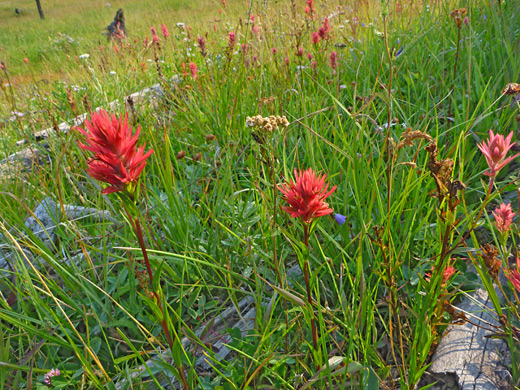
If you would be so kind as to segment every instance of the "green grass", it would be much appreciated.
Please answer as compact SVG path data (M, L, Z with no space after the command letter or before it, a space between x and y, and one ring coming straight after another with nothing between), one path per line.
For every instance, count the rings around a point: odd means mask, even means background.
M69 8L61 1L43 2L46 20L40 21L32 1L16 3L27 12L17 18L6 5L0 5L0 57L8 66L0 76L3 99L1 157L16 151L16 141L95 107L102 107L138 90L159 82L166 93L161 100L126 106L132 127L141 126L141 142L154 149L143 176L140 202L145 241L169 329L173 335L194 337L192 332L247 295L255 299L256 327L245 336L232 329L231 360L219 363L205 340L199 343L214 365L208 376L186 371L190 388L219 389L299 388L298 381L312 381L312 388L413 389L418 384L439 339L451 319L443 302L457 302L460 291L470 291L482 283L491 290L492 280L485 266L477 268L483 282L466 269L482 244L494 242L500 249L506 270L508 253L515 253L516 223L507 241L486 217L505 194L517 188L517 174L505 167L497 178L494 193L487 194L486 162L475 145L487 137L488 128L505 135L517 128L518 107L500 93L507 83L519 81L518 31L516 27L520 9L513 1L499 6L486 1L462 2L389 2L389 18L382 19L380 1L340 3L342 14L330 16L330 38L313 46L311 36L339 4L317 1L314 21L304 13L305 2L250 2L262 40L258 39L247 19L249 3L229 0L226 8L219 2L153 2L123 1L107 9L103 2L86 1ZM0 388L43 388L43 375L55 366L63 373L53 381L54 388L105 388L113 378L123 378L167 346L158 304L142 291L135 265L144 258L118 196L99 194L104 185L92 180L86 172L89 153L78 147L78 132L52 136L49 143L53 163L42 170L2 181L0 226L6 237L4 248L12 254L9 278L1 278L0 325ZM279 208L286 205L277 187L293 176L293 170L312 167L338 188L327 200L334 212L347 216L342 226L330 215L319 218L306 248L302 224ZM110 210L117 224L63 219L56 229L58 243L50 248L22 228L30 210L47 196L64 203ZM164 362L133 381L131 388L148 388L163 376L174 377L181 360L185 368L193 367L194 349L183 350L177 343L172 350L175 363ZM291 124L259 143L245 124L247 116L285 115ZM108 44L99 32L111 21L118 7L125 8L129 40ZM142 42L152 25L159 29L164 22L172 35L157 49ZM313 304L308 304L305 277L285 274L288 268L309 261ZM449 11L468 6L468 24L462 24L457 58L458 31ZM503 311L511 325L518 326L515 305L492 297L498 311ZM453 169L432 175L433 151L427 151L427 135L437 142L437 162ZM407 129L422 132L421 138L401 148ZM459 271L447 284L441 280L448 264ZM458 178L466 189L449 195L448 187ZM310 319L314 318L319 336L317 348L313 346ZM74 44L54 43L59 32L73 37ZM230 30L236 33L239 43L231 50L227 48ZM518 358L511 367L516 386L520 382ZM202 57L197 37L204 35L208 56ZM63 259L83 254L81 262L68 264ZM337 52L337 69L330 66L330 52ZM191 77L189 62L197 64L197 79ZM37 266L27 265L29 253L37 259ZM193 28L185 31L175 26L180 21ZM516 357L515 340L510 335L508 341ZM342 357L341 365L332 367L334 356ZM503 286L512 301L514 288ZM11 121L13 111L25 114ZM493 233L481 238L482 228ZM74 59L88 52L89 59Z

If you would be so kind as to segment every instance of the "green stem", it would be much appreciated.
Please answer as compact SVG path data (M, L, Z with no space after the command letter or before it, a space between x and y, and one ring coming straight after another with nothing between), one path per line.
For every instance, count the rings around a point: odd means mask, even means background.
M318 349L317 340L317 332L314 315L314 312L312 308L312 300L310 283L309 278L309 262L308 257L304 261L304 270L303 268L304 276L304 280L306 285L307 293L307 298L311 312L311 328L312 334L314 351ZM304 242L306 247L309 248L309 225L304 222Z
M173 339L169 330L168 326L162 305L161 300L161 295L154 291L153 290L153 273L148 256L139 219L134 220L128 211L127 211L130 221L134 229L139 242L140 247L143 255L145 266L148 274L149 280L153 293L153 295L159 308L161 312L162 317L161 322L161 326L165 334L170 349L173 353L174 344ZM184 368L182 363L182 361L177 369L181 381L185 389L188 390L190 389L187 382L184 372Z

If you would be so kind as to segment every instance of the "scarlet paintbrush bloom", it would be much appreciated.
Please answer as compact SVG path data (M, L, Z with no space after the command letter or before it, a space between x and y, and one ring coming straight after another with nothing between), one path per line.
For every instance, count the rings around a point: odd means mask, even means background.
M508 271L505 272L506 277L508 278L518 292L520 293L520 274L518 271L520 268L520 258L517 258L516 261L517 268L516 270Z
M485 157L490 170L489 172L485 172L486 176L495 177L501 169L520 154L520 153L506 159L505 158L508 152L514 144L510 142L513 135L512 131L504 140L504 136L499 134L494 134L492 130L489 130L489 137L487 145L485 141L481 144L477 145Z
M319 43L320 39L320 34L317 32L313 32L311 38L312 36L312 42L315 46L316 45Z
M236 35L232 30L228 35L228 46L229 48L233 48L237 42Z
M154 151L144 152L145 146L135 147L141 130L139 126L133 136L131 128L128 124L127 115L117 118L115 114L110 115L104 110L91 114L91 121L85 121L86 130L75 128L86 137L87 144L79 143L80 147L94 153L94 157L88 161L89 168L88 172L91 177L102 182L110 184L110 186L102 190L102 194L107 194L122 191L134 192L140 175L146 165L146 160Z
M165 39L166 40L167 40L170 34L169 33L167 26L164 24L161 25L161 30L162 34Z
M443 285L447 283L447 282L451 277L457 271L454 266L450 266L446 267L443 273L442 283ZM434 267L432 265L431 270L433 272L429 273L425 273L426 280L429 282L431 278L434 271Z
M337 53L334 51L333 50L330 54L329 59L329 63L332 69L333 69L333 73L335 74L335 70L337 67Z
M195 80L197 77L197 72L198 70L196 64L193 62L192 61L189 65L189 66L191 73L193 79Z
M510 230L511 225L515 214L511 208L510 204L501 204L496 210L492 212L496 220L495 225L500 232L503 233Z
M319 176L310 168L305 171L294 171L295 175L295 181L290 181L277 188L283 193L285 199L290 205L286 207L282 207L282 210L286 211L294 218L301 218L302 222L306 223L310 223L313 218L317 218L326 215L330 214L334 211L324 200L336 190L336 185L327 192L329 185L326 181L326 175Z

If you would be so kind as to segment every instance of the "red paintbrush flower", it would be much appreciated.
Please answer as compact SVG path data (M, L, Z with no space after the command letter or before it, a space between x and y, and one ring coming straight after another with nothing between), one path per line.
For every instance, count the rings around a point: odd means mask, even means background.
M114 114L110 115L104 109L91 114L91 121L85 121L86 130L75 128L86 137L87 144L79 143L80 147L94 153L94 157L88 160L89 168L88 172L91 177L102 182L110 184L110 186L102 190L103 195L125 190L131 193L135 191L137 182L140 174L146 165L146 159L153 153L153 149L144 153L145 146L135 147L140 133L140 127L137 128L136 133L132 136L132 130L128 123L126 114L118 119Z
M516 263L517 269L515 270L505 271L505 274L517 291L520 293L520 273L517 271L520 270L520 258L516 258Z
M500 232L504 233L510 230L514 215L515 215L510 205L511 204L502 204L492 212L496 220L495 225Z
M329 185L326 181L326 175L319 176L310 168L305 171L294 171L295 175L295 181L290 181L277 188L283 193L285 199L290 205L286 207L282 207L282 210L286 211L294 218L301 218L302 222L309 223L311 219L330 214L334 211L324 200L336 190L336 185L328 192L327 191Z
M489 137L487 145L485 141L477 145L478 147L484 155L490 171L483 174L493 177L497 175L500 170L512 160L517 157L520 153L506 159L507 154L514 144L510 142L514 133L512 131L505 139L503 135L497 134L495 135L492 130L489 130Z

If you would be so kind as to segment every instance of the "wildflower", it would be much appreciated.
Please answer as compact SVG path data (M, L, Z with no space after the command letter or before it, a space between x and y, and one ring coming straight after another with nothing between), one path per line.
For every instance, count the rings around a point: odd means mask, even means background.
M145 48L148 46L149 42L149 38L146 36L143 42Z
M442 284L446 284L447 282L456 271L455 267L451 266L447 266L443 272ZM431 273L426 273L425 276L428 281L430 281L430 279L434 271L434 267L432 265L431 269Z
M53 384L52 383L51 377L59 376L61 373L59 369L53 368L48 373L44 375L44 384L49 385Z
M28 58L24 58L24 61L27 65L29 63L29 59Z
M248 52L247 51L247 44L242 44L241 47L241 51L244 53Z
M330 54L329 58L329 62L332 69L333 69L335 75L335 70L337 67L337 53L334 51L333 50Z
M314 0L307 0L306 2L305 13L309 15L312 18L310 19L314 19L315 11L316 11L314 5Z
M296 55L298 57L302 57L303 55L303 48L301 47L297 50Z
M395 58L399 57L402 53L403 51L403 47L401 47L397 52L395 55Z
M159 42L159 36L157 34L153 34L152 41L153 44L158 44Z
M192 61L189 65L189 66L191 73L193 79L195 80L197 77L197 72L198 70L196 64L193 62Z
M318 33L321 39L327 39L329 38L329 34L331 30L331 26L328 18L324 18L324 21L322 26L318 31Z
M284 62L285 66L288 66L290 62L289 58L287 57L285 57Z
M278 188L283 194L285 199L290 205L281 209L289 213L292 218L301 218L303 223L310 223L312 219L333 213L333 209L324 201L336 190L336 185L327 192L329 185L326 181L326 175L319 176L310 168L305 171L294 171L295 175L295 180L284 184Z
M206 45L205 41L203 37L199 36L197 39L197 42L199 46L201 51L201 54L204 58L207 54L206 49Z
M91 56L88 54L83 54L78 57L81 61L82 60L87 59Z
M315 46L316 45L319 43L320 39L320 34L317 32L313 32L312 35L312 42Z
M236 39L236 35L233 31L229 32L229 40L228 47L231 48L235 46L237 40Z
M343 225L346 221L346 216L336 213L334 213L333 216L336 221L339 225Z
M115 53L119 53L119 48L115 45L114 44L113 49Z
M157 35L155 27L150 27L150 28L152 35Z
M318 65L316 61L312 61L311 66L311 68L315 70L316 69Z
M490 171L483 174L492 177L496 176L500 170L512 160L517 157L520 153L506 159L505 158L507 153L515 143L510 141L513 135L513 131L504 139L504 135L496 134L496 136L490 128L488 142L486 145L485 141L481 144L477 145L485 157Z
M518 271L520 268L520 258L516 258L516 270L513 270L505 271L506 276L513 285L518 292L520 293L520 274Z
M2 70L6 71L7 68L5 63L4 61L0 61L0 70Z
M139 176L146 165L146 159L153 153L153 149L145 153L144 150L145 146L135 147L141 130L139 126L133 136L128 122L126 113L118 119L114 114L110 115L104 109L92 114L91 121L85 121L86 130L75 128L86 137L87 144L79 143L80 148L93 152L95 156L88 161L89 168L88 172L91 177L102 182L110 184L110 186L102 190L103 195L121 191L127 191L132 195L135 191Z
M272 51L273 55L276 55L277 53L278 52L276 48L272 48Z
M274 116L274 115L267 117L263 117L260 115L250 117L246 117L246 123L245 123L247 127L251 127L257 129L261 131L266 131L271 132L277 130L280 126L284 128L288 127L289 123L285 116Z
M514 215L513 211L510 204L502 204L492 212L495 218L495 225L500 232L504 233L510 230Z
M308 53L307 56L308 60L311 61L313 57L311 53Z
M161 30L162 34L165 39L166 40L167 40L169 36L169 32L167 26L164 24L161 25Z

